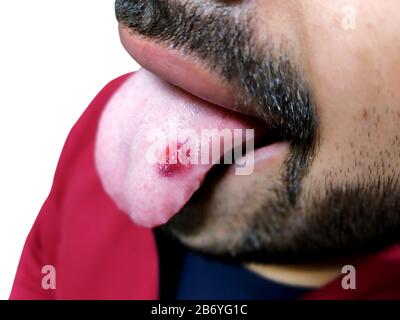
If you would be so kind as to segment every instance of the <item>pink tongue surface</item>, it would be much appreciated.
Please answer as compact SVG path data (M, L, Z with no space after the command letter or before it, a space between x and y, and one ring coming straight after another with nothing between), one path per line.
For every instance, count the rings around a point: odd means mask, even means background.
M130 77L112 98L104 110L99 126L96 144L96 166L105 190L122 210L128 214L136 224L148 227L155 227L165 223L184 206L201 184L213 164L188 164L189 157L181 157L184 161L180 161L179 153L189 156L201 148L202 140L194 137L189 142L177 140L174 131L179 136L183 129L197 132L199 138L202 129L231 130L238 129L255 128L254 121L245 116L234 113L199 99L161 80L146 70L142 69Z

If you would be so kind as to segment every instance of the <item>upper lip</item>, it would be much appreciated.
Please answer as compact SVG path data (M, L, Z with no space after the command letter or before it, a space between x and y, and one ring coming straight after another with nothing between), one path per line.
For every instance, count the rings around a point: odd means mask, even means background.
M202 99L225 108L251 116L258 117L257 112L251 108L245 107L241 103L241 99L237 89L231 84L226 83L216 72L208 70L204 64L194 58L184 54L180 51L162 45L134 33L128 28L120 23L119 28L122 43L131 56L144 68L170 83Z

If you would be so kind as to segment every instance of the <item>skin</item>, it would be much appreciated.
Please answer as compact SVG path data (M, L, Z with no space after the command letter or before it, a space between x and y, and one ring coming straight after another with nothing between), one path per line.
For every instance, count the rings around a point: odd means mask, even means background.
M301 68L313 94L314 103L318 119L318 142L315 155L307 173L302 180L302 186L298 204L299 214L303 217L311 213L311 201L323 199L329 190L358 183L376 184L377 179L397 179L400 172L400 3L395 0L332 0L328 1L306 0L299 1L289 0L249 1L225 1L226 5L231 5L238 11L257 8L251 23L257 43L262 44L268 40L277 45L283 41L290 43L294 59ZM283 152L280 157L273 159L252 175L243 177L228 175L211 183L208 191L196 196L183 210L209 217L203 221L200 230L177 233L178 237L185 245L204 252L218 255L230 252L235 256L235 249L245 231L242 227L255 213L261 211L266 199L273 199L270 189L279 183L280 175L287 153ZM334 255L324 263L303 263L294 267L281 263L272 265L264 262L244 263L249 269L265 276L289 283L318 286L325 284L340 274L340 263ZM356 252L347 257L346 263L352 262ZM122 42L129 49L129 40L125 37ZM226 212L234 212L230 217ZM325 212L319 213L323 219Z
M399 3L395 1L296 1L297 7L294 11L300 12L300 20L293 16L292 23L298 28L297 39L301 39L300 54L304 60L309 78L315 93L321 125L321 147L308 176L313 177L330 175L335 183L340 184L344 179L352 181L358 174L365 176L369 166L380 158L378 154L390 152L378 174L385 176L393 176L393 171L389 168L398 168L400 160L398 139L400 118L400 62L399 54L400 46ZM325 273L326 267L317 266L312 269L311 277L306 279L311 266L305 266L290 270L279 280L292 279L291 283L319 286L326 284L340 273L339 268L334 264L329 267L329 272ZM347 5L352 5L356 10L356 24L354 30L346 30L342 28L343 8ZM250 269L255 270L268 277L276 278L288 266L272 269L268 266L247 265ZM311 178L304 180L305 189L312 190L316 187ZM267 11L267 3L263 6Z
M399 144L394 142L400 133L400 55L400 44L399 3L395 1L371 1L271 1L259 1L257 5L260 13L257 29L261 38L264 29L278 30L298 43L296 48L305 68L314 92L319 114L321 146L312 166L308 177L304 178L304 189L312 191L316 189L314 177L329 175L339 185L343 180L350 181L356 178L357 174L365 176L369 166L380 159L379 153L390 152L385 159L385 165L378 171L384 176L393 176L393 169L398 175L400 161ZM329 266L301 266L294 268L285 265L275 268L269 265L249 264L250 269L269 277L298 284L319 286L328 282L341 273L336 263ZM355 29L343 29L342 24L345 15L342 9L349 5L356 9L356 22ZM312 278L306 279L311 267ZM278 275L289 269L283 277ZM270 16L278 17L270 22ZM326 274L326 269L331 270Z

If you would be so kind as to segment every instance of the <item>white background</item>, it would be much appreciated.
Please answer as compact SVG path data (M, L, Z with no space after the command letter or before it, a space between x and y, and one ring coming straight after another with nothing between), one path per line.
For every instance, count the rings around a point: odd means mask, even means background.
M118 76L137 69L137 65L123 49L119 41L114 11L114 0L70 0L66 1L44 0L21 0L17 1L0 1L0 300L8 298L19 259L25 239L50 189L54 172L63 144L70 129L99 90L112 79Z

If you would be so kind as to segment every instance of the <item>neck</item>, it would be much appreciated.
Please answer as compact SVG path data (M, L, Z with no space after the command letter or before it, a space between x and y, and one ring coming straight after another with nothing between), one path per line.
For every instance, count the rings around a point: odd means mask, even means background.
M319 288L329 283L337 278L341 275L341 271L343 264L336 263L328 264L320 263L316 264L290 265L260 264L251 263L243 266L251 271L265 278L289 285L305 287Z

